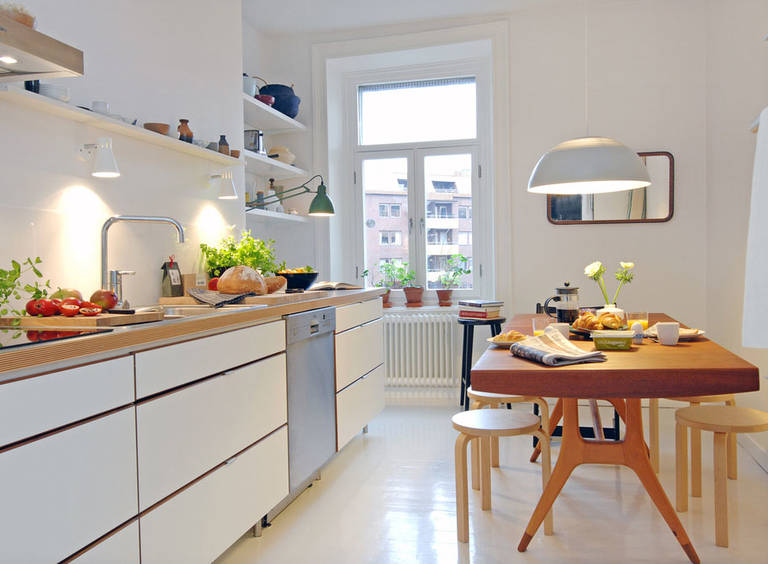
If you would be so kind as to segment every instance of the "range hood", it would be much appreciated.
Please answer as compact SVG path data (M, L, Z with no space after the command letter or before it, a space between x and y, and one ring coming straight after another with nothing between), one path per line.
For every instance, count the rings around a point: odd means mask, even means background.
M0 14L0 82L6 82L60 77L83 76L83 55L82 51L49 37L6 16Z

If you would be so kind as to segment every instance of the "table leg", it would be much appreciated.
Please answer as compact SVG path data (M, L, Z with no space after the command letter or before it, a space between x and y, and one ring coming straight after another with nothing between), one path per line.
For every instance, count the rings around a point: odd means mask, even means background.
M651 464L655 472L659 473L660 466L659 455L659 398L649 398L649 434L650 452Z
M465 366L464 370L466 375L465 386L465 390L463 408L466 411L469 407L469 398L466 392L471 385L471 372L473 348L474 330L474 326L468 324L465 328L465 333L467 340L464 354L465 360Z
M579 430L577 398L563 398L563 436L558 459L551 478L536 507L518 547L518 551L525 551L528 545L574 468L581 464L587 463L618 464L630 467L638 477L690 560L695 564L699 564L699 559L684 528L658 480L649 460L643 435L640 400L636 398L626 399L625 439L621 441L608 441L586 440L581 437Z
M463 332L462 351L460 391L460 400L459 405L463 407L465 402L467 383L466 357L467 353L467 328L465 325Z
M562 399L558 398L549 418L548 433L551 437L558 425L562 417L563 407ZM534 448L533 452L530 458L530 462L536 462L541 451L541 447L537 444Z

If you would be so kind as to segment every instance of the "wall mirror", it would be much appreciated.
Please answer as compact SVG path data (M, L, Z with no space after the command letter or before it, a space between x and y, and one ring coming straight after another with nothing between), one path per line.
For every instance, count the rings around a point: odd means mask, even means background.
M547 208L548 220L554 224L646 223L670 221L674 210L674 159L672 154L666 151L638 152L638 154L646 165L651 181L651 186L628 191L587 195L548 195L547 200Z

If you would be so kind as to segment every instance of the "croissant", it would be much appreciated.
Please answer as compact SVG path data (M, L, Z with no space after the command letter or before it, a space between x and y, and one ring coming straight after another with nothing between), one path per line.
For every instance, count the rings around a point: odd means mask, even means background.
M599 316L598 320L605 328L612 329L619 329L621 326L623 321L621 317L614 313L609 312L605 312Z

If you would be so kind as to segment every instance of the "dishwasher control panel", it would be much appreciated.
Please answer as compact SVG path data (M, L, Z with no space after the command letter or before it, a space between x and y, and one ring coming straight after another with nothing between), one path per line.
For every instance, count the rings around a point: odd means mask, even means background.
M327 307L285 316L286 324L286 340L288 345L317 335L331 333L335 330L336 320L336 311L335 307Z

